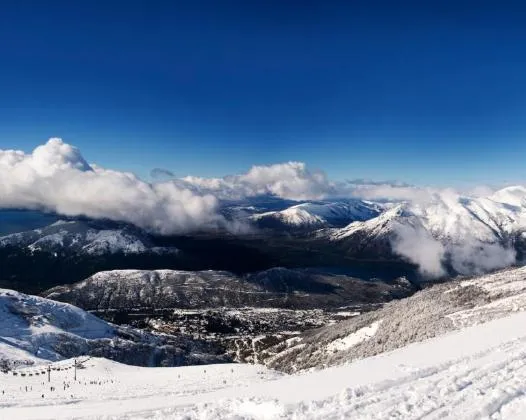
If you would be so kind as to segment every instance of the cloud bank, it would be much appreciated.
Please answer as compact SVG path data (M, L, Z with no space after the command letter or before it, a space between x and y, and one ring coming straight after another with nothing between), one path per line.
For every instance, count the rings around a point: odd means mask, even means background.
M302 162L290 162L265 166L254 166L244 174L213 179L190 176L176 180L172 171L156 168L150 173L156 181L152 183L145 182L130 173L103 168L95 164L89 164L78 149L57 138L53 138L30 153L16 150L0 150L0 208L20 208L49 211L68 216L82 216L128 222L150 231L163 234L185 233L190 231L222 227L238 233L247 229L237 222L227 221L219 214L218 205L220 200L240 199L260 195L271 195L292 200L322 199L334 195L335 188L322 171L311 171Z
M204 178L192 176L187 176L178 181L182 184L199 192L211 194L223 200L233 200L262 195L271 195L290 200L318 200L337 195L337 189L335 184L331 183L323 172L309 170L303 162L286 162L288 163L275 164L267 166L254 166L245 174L229 176L222 178Z
M207 194L199 194L170 182L151 184L143 182L131 173L115 171L88 164L78 149L56 138L52 138L45 144L37 147L30 155L20 151L0 150L0 206L4 208L19 208L44 210L70 216L82 216L128 222L148 230L164 234L178 233L219 225L222 221L217 212L217 198Z

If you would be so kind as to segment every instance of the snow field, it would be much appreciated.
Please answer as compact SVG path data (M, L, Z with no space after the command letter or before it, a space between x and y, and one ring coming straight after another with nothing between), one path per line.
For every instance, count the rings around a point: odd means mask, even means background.
M86 368L78 370L78 382L72 381L72 371L58 371L52 378L52 383L42 385L43 378L3 375L1 384L0 419L126 418L141 419L210 419L215 418L262 419L286 418L307 419L387 419L441 418L462 419L505 419L524 418L526 411L526 313L520 313L472 327L349 364L301 374L285 376L256 365L215 365L172 368L142 368L123 365L103 359L91 359L85 363ZM55 392L49 392L49 385L57 387ZM26 393L25 385L34 387ZM65 381L71 387L62 389ZM40 396L46 389L45 398Z

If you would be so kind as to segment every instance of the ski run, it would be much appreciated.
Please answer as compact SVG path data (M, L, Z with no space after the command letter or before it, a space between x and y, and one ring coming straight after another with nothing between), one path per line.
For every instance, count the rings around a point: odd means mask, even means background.
M393 351L340 366L292 375L284 375L257 365L228 364L171 368L146 368L129 366L98 358L81 359L75 382L73 360L65 360L53 364L48 383L46 365L28 367L2 374L0 394L0 419L62 419L66 418L191 419L234 418L239 419L310 418L337 419L341 418L378 419L448 418L455 419L521 419L526 411L526 313L520 311L507 317L470 327Z

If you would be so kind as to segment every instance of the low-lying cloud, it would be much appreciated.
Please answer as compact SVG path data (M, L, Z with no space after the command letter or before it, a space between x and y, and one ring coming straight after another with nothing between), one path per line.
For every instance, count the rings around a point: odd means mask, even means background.
M459 273L467 275L481 274L488 271L501 268L508 267L516 262L516 252L513 248L503 246L497 243L483 243L479 241L470 241L468 237L467 242L452 246L449 253L452 268Z
M444 276L446 272L444 265L446 250L443 244L437 240L423 227L415 227L401 224L397 226L394 237L391 244L393 252L404 257L412 263L418 266L419 270L424 277L431 278L438 278Z
M516 251L511 247L507 247L498 243L486 243L471 237L464 237L462 243L443 243L434 237L425 229L399 225L396 230L396 234L391 243L393 251L417 266L422 276L428 279L436 279L447 275L450 270L461 275L476 275L493 270L510 266L516 262Z
M505 203L485 199L481 202L458 194L455 190L446 189L430 193L433 200L426 202L421 195L414 201L407 203L407 219L397 221L394 231L395 235L391 242L392 251L418 266L423 276L429 278L442 277L450 271L465 275L473 275L509 266L516 262L516 252L512 245L506 243L501 237L506 231L498 232L498 221L493 219L500 216L504 223L514 223L518 226L525 226L523 213L514 211ZM413 223L416 215L419 224Z

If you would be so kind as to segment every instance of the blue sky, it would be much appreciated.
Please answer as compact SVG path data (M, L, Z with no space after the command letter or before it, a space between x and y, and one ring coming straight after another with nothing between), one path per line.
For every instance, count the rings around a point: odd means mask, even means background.
M55 135L80 148L89 161L113 168L131 170L144 177L155 167L167 168L177 175L218 176L246 171L251 165L298 160L325 171L333 179L359 178L392 179L419 184L446 185L524 181L526 90L526 11L500 2L409 2L213 1L209 2L143 1L19 1L0 4L0 147L29 150Z

